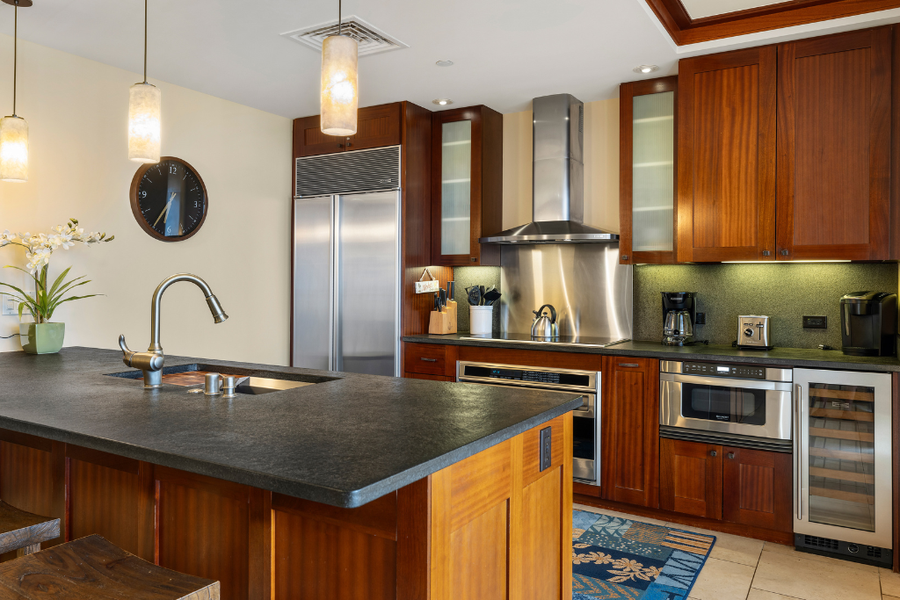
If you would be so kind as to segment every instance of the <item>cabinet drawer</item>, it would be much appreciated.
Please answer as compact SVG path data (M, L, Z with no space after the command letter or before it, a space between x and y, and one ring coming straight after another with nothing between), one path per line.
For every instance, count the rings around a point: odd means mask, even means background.
M446 355L446 346L442 345L422 344L407 344L405 354L404 371L411 373L418 373L444 376L448 374Z

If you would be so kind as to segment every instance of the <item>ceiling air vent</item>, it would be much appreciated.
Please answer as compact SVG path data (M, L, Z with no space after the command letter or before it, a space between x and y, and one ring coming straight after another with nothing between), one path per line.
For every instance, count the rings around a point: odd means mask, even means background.
M359 44L359 57L408 47L408 45L387 34L370 24L355 16L351 15L343 19L341 28L342 34L356 39ZM321 24L287 32L282 35L312 48L317 51L321 51L323 40L327 37L338 34L338 21L336 20Z

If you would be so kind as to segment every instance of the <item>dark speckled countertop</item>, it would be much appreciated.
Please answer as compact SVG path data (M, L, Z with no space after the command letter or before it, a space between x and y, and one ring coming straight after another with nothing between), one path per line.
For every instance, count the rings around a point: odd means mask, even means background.
M131 370L121 362L121 352L83 348L67 348L55 355L34 356L19 352L0 353L0 427L337 506L357 507L580 406L580 395L308 370L167 356L166 367L195 363L222 367L221 372L313 378L335 377L327 382L264 395L241 395L231 400L188 393L184 387L165 384L161 390L145 391L140 381L106 376Z
M468 333L445 335L423 335L403 336L403 341L410 342L516 349L600 354L655 358L670 360L711 361L807 368L834 369L880 372L891 372L900 371L900 361L895 357L862 357L845 355L839 350L800 349L794 348L776 348L770 351L739 350L735 347L718 345L664 346L657 342L630 341L603 348L545 343L528 343L464 339Z

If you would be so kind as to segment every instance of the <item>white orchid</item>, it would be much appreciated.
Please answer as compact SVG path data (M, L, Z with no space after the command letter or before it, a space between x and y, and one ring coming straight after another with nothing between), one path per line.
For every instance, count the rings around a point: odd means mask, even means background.
M65 302L91 297L97 295L75 296L69 295L73 289L89 282L82 276L66 281L69 269L64 270L52 285L48 285L47 274L52 253L60 247L66 250L74 246L76 242L89 246L97 243L114 241L115 236L106 237L106 233L92 232L85 236L83 228L78 227L78 219L70 219L67 224L54 227L49 234L40 233L33 236L28 232L14 234L6 230L0 233L0 247L12 244L26 249L27 270L12 266L6 266L28 273L35 281L35 293L33 298L21 289L1 282L0 287L5 287L15 291L4 293L18 299L20 319L25 309L31 313L37 323L49 321L56 307Z

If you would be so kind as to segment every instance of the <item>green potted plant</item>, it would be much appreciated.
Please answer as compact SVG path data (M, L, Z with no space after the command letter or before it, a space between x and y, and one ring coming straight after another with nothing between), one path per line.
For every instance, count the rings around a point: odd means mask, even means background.
M75 289L91 282L82 276L66 280L71 268L65 269L51 284L48 277L49 264L52 253L59 248L68 249L79 243L89 246L112 241L116 237L98 233L85 234L77 219L70 219L66 226L58 225L49 234L11 233L7 230L0 234L0 247L11 245L25 247L27 264L25 269L9 265L5 267L22 271L33 279L35 287L33 297L18 287L4 283L0 285L13 291L0 293L14 298L18 303L21 343L25 352L33 354L46 354L59 352L63 344L65 323L49 322L55 310L63 303L98 296L94 294L78 296L72 294ZM20 323L25 310L32 316L34 323Z

